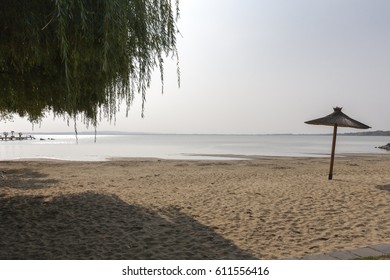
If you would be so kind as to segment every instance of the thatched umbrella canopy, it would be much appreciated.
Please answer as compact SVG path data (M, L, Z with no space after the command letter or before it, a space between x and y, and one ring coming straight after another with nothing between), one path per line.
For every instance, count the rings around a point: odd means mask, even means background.
M370 128L370 127L360 122L353 119L341 112L342 108L336 106L333 113L321 118L316 119L304 122L304 123L315 125L320 125L333 126L334 128L333 134L332 149L330 167L329 175L328 179L331 180L333 176L333 169L335 149L336 143L337 127L349 127L359 129L366 129Z

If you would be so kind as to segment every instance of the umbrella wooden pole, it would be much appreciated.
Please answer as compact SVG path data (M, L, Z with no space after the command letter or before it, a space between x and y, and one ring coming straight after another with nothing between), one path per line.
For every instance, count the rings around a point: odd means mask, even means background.
M333 174L333 169L335 153L336 141L337 129L337 125L338 124L334 125L333 137L332 146L331 157L330 168L328 180L332 180Z

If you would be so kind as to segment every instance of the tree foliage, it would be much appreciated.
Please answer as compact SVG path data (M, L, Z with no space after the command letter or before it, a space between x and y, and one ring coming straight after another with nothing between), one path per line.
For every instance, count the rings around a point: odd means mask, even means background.
M169 56L177 59L176 36L178 32L176 24L179 16L178 0L173 3L168 0L0 0L0 115L4 117L16 114L29 117L30 121L38 121L49 109L57 116L63 116L71 118L81 115L85 122L97 125L99 118L103 117L112 120L118 110L121 101L126 101L128 111L136 92L140 93L144 104L146 91L150 84L152 71L156 68L160 69L162 83L164 59Z

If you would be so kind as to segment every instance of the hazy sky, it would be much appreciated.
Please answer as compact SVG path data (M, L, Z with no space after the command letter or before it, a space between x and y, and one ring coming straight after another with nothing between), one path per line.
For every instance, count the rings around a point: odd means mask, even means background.
M304 121L330 114L335 106L341 106L346 114L378 130L390 130L390 1L385 0L200 0L181 0L181 16L179 28L183 36L178 38L181 74L181 87L177 88L175 62L166 64L165 91L162 96L158 72L147 95L145 118L141 118L140 96L137 96L128 118L124 118L124 111L118 114L115 126L102 122L97 130L112 130L136 132L193 133L330 133L332 128L306 125ZM43 120L41 127L35 127L35 131L73 131L64 121L50 118ZM2 130L31 131L31 124L16 117L13 123L0 124ZM79 131L87 130L83 124L79 124Z

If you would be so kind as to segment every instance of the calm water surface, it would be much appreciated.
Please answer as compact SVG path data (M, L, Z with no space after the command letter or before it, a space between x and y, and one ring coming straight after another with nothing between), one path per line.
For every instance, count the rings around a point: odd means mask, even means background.
M0 160L19 159L31 159L44 158L68 160L78 160L91 161L104 160L115 157L148 157L168 159L223 159L217 155L228 155L232 158L236 155L261 156L309 156L313 157L326 156L330 153L332 137L328 135L211 135L156 135L152 134L144 135L98 135L96 144L93 135L79 135L78 145L74 135L51 135L36 135L37 140L11 141L0 141ZM389 153L375 148L390 142L390 137L376 136L344 136L340 135L337 139L336 153ZM46 140L53 137L55 140Z

